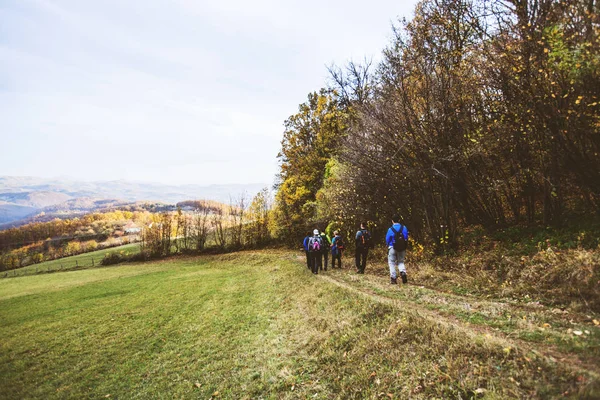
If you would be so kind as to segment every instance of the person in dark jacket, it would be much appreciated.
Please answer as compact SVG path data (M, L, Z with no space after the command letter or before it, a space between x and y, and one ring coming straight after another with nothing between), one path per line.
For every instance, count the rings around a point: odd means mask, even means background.
M306 255L306 259L307 267L310 271L311 268L311 259L308 246L308 243L311 237L311 235L310 231L308 231L303 241L303 247Z
M324 231L321 231L320 235L322 239L323 244L322 253L323 260L322 267L321 269L327 271L328 265L328 261L331 243L330 239Z
M342 256L344 249L343 240L338 230L334 231L334 237L332 240L331 250L332 254L332 268L335 268L336 260L338 261L338 268L342 269Z
M370 244L371 236L370 232L366 229L366 223L362 222L361 225L361 229L357 231L355 239L355 265L358 273L363 275L365 270Z

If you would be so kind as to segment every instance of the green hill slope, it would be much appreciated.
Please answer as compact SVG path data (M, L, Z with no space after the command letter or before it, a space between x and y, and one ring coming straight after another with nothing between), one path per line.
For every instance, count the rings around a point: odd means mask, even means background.
M509 312L517 320L523 316L540 319L544 309L525 313L520 306L438 292L416 286L392 287L375 275L357 276L345 270L314 276L307 271L300 256L288 252L266 251L187 258L0 280L0 375L2 379L0 398L284 398L556 398L560 397L597 398L600 367L597 356L600 330L591 323L580 321L573 329L589 331L562 347L561 341L527 340L523 324L504 324L497 329L492 323L505 321ZM566 320L557 314L544 329L550 333Z
M81 268L98 267L103 259L107 254L116 253L127 255L140 253L140 243L131 243L125 245L103 249L91 252L84 253L77 255L44 262L0 273L0 277L14 277L30 275L41 273L71 270Z

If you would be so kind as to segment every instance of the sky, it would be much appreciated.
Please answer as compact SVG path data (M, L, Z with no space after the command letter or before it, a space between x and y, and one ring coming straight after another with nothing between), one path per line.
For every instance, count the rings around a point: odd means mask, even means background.
M174 184L272 183L277 172L277 158L285 119L296 112L309 93L328 84L327 66L334 64L342 66L351 60L378 59L393 35L391 27L400 18L411 18L416 1L372 0L368 2L352 0L254 0L101 0L0 0L0 175L54 178L59 177L90 181L119 179Z

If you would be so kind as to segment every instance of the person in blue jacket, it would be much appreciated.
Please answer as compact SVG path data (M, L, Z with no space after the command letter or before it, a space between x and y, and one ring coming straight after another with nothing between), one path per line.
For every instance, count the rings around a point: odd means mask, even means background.
M403 283L407 284L407 277L405 265L404 263L408 241L408 229L404 225L400 223L400 217L396 215L392 217L392 225L388 230L386 236L386 241L388 248L388 262L390 273L391 284L397 284L397 277L396 268L398 268Z
M311 235L310 231L308 232L307 232L305 237L303 241L303 247L306 255L306 259L307 267L310 271L311 267L311 257L309 252L308 243L310 239Z

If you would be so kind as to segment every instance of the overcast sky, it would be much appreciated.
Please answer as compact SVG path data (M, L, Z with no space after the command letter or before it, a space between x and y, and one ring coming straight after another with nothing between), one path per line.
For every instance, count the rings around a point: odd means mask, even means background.
M326 85L328 78L326 65L373 57L376 61L391 38L391 24L401 17L411 18L415 1L281 0L211 0L0 0L0 175L20 175L98 180L123 179L177 184L250 183L272 183L277 170L276 155L279 149L284 119L297 111L298 104L304 102L308 93Z

